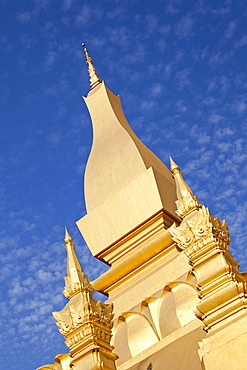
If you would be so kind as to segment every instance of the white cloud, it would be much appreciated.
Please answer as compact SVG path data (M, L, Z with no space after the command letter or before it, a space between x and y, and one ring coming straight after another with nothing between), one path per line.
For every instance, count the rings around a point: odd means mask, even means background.
M146 14L145 18L146 28L148 34L153 33L157 28L157 24L158 24L156 16L153 14Z
M208 121L211 123L215 123L213 124L220 122L223 118L220 114L214 113L212 114L211 114L209 118L208 117Z
M123 27L109 28L108 28L107 32L108 32L110 39L111 42L114 43L121 45L123 47L128 47L126 46L130 45L131 39L131 37L132 39L130 30L126 27L122 26Z
M163 85L159 84L161 83L157 83L153 85L151 89L151 95L155 97L160 95L161 94L163 89Z
M63 0L63 6L62 4L63 11L67 12L68 11L69 11L74 1L75 0Z
M166 12L170 14L177 14L179 11L179 9L175 7L173 2L169 2L166 7Z
M110 19L114 19L114 20L118 19L119 20L126 16L125 13L126 15L126 10L123 3L119 5L114 9L106 13L106 16Z
M242 35L240 39L235 42L235 48L239 49L237 48L239 48L247 45L247 34L243 34L245 35Z
M75 25L80 28L83 28L87 26L92 22L98 21L101 19L102 15L102 11L99 5L93 7L85 3L82 7L80 12L75 18Z
M211 64L213 66L223 64L229 59L229 55L227 53L223 53L218 51L214 54L209 56L209 64Z
M180 112L185 112L187 111L187 107L185 105L184 101L178 101L177 103L176 101L175 108L176 109Z
M223 36L222 40L223 42L228 40L232 38L236 29L236 22L232 21L230 22L229 22L226 30Z
M247 106L246 102L240 101L235 105L235 106L238 113L242 113L245 112Z
M59 28L52 22L51 21L47 21L40 29L40 32L42 36L51 38L50 37L54 38L59 32Z
M162 25L158 28L159 32L163 35L161 36L165 36L170 33L171 29L171 25L169 24L164 24L166 25Z
M199 138L197 139L197 143L201 145L202 144L208 144L211 140L211 136L208 135L204 133L201 133Z
M51 50L47 52L44 62L44 66L49 69L53 67L55 63L57 57L57 53L55 51L51 51Z
M226 0L224 6L222 6L217 9L212 9L211 12L212 14L217 15L226 15L230 10L231 0ZM222 4L220 3L219 3L220 5Z
M182 39L187 38L192 36L192 31L194 27L195 23L194 17L193 19L191 15L187 15L183 17L182 17L178 23L176 25L174 31L175 35L180 39Z
M27 11L21 11L20 13L16 13L16 17L19 22L24 25L31 21L31 13Z
M153 107L155 103L155 101L151 100L143 100L141 103L141 109L148 110L150 110L152 107L153 109Z
M189 68L187 68L177 72L176 75L176 83L179 89L183 90L184 89L190 86L191 84L190 78L189 78L191 74L191 69Z

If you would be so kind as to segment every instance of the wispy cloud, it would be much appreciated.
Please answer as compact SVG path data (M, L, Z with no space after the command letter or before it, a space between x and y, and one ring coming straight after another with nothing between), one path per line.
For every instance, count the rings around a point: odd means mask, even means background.
M66 12L70 10L72 5L74 1L75 0L63 0L63 10Z
M88 4L85 3L82 7L79 13L79 14L76 15L75 20L75 25L80 28L83 28L90 24L92 22L94 22L100 20L103 14L100 6L99 5L93 8Z
M32 16L30 12L26 11L22 11L22 12L16 14L17 19L20 23L24 25L31 21Z
M193 35L193 29L195 25L195 20L191 15L187 15L183 17L180 20L175 26L174 32L176 36L180 39L182 39L190 37Z
M222 7L222 3L218 4L220 6L217 9L215 8L211 10L211 13L214 15L220 15L224 16L225 15L230 11L231 1L232 0L226 0L223 6Z
M55 51L50 51L52 50L48 51L45 57L44 64L45 67L50 69L51 68L54 66L56 60L57 54Z
M145 17L146 29L148 34L153 33L157 28L158 23L157 20L156 16L153 14L147 14Z
M222 38L222 41L225 42L232 38L236 29L236 22L232 21L230 22L229 22L224 34Z
M235 48L237 48L237 49L247 45L247 34L243 34L240 38L239 40L235 41Z
M190 77L191 73L191 69L190 68L186 68L182 70L177 72L176 75L176 83L179 89L184 89L190 86L191 84Z

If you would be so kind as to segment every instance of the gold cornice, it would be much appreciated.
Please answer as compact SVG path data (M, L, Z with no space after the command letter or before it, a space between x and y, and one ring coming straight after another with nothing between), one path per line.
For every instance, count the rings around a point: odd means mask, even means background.
M141 248L136 250L129 254L128 258L118 262L118 264L111 266L111 268L91 283L94 289L104 293L108 288L121 279L148 261L162 251L174 243L172 238L168 230L162 230L158 235L154 235L149 241L146 245Z
M162 208L151 216L124 235L99 253L95 255L96 258L106 263L110 266L120 259L128 253L132 253L134 249L138 247L143 240L147 239L152 235L156 233L162 229L167 229L174 224L179 225L182 220L176 217L163 208Z

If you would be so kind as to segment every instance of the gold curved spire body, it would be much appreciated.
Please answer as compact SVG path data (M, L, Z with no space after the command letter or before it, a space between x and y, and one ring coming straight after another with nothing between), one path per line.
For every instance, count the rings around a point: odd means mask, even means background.
M87 49L85 44L83 42L82 45L83 46L86 59L86 62L88 66L88 70L90 79L90 83L91 89L92 89L102 82L102 81L98 75L98 74L93 64L92 58L90 56Z

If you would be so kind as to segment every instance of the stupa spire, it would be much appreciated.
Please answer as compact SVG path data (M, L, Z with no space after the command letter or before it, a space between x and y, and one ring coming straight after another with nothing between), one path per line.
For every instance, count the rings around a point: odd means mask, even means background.
M180 170L179 166L175 163L173 159L170 157L170 165L171 171L175 180L177 196L178 200L176 201L177 209L176 213L181 217L184 218L187 214L191 213L194 209L197 209L201 207L201 205L199 201L183 178L182 173Z
M90 83L91 89L92 89L102 82L102 81L98 75L98 74L93 64L93 61L89 54L85 44L83 42L82 45L83 46L86 59L86 62L88 66L88 70L90 79Z

